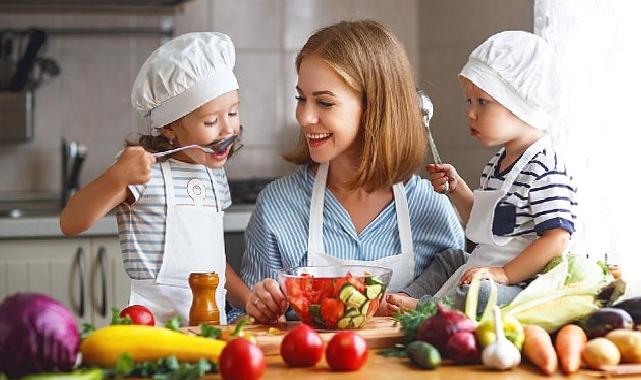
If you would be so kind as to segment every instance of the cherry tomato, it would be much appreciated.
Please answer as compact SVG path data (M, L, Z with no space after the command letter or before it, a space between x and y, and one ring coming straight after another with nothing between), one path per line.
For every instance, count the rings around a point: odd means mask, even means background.
M281 343L280 350L281 355L286 364L291 367L312 367L321 360L323 352L323 341L319 334L314 331L311 327L303 323L292 329L286 334Z
M253 343L245 339L234 339L225 346L220 356L219 361L220 372L224 380L256 380L261 378L266 368L266 364L264 356L260 348Z
M153 314L147 307L140 305L132 305L123 309L119 314L120 318L124 318L127 316L129 316L133 324L138 325L144 325L155 326L155 319Z
M367 345L363 337L353 332L339 332L334 335L328 344L326 351L326 359L331 369L337 371L354 371L359 369L366 362L368 353L367 349Z

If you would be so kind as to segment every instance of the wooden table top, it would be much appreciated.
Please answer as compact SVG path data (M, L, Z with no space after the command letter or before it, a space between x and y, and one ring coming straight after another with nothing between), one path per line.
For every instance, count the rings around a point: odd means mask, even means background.
M563 376L560 372L555 376L547 377L529 364L524 364L509 371L502 372L489 370L480 365L457 366L450 364L443 365L435 370L423 370L411 364L407 358L384 357L376 353L377 350L369 350L368 359L364 367L357 371L351 372L334 372L330 370L324 359L313 368L288 368L279 355L265 356L268 366L262 380L291 379L320 380L329 379L354 380L391 380L395 379L410 380L418 379L467 380L482 380L486 379L499 380L564 379L592 379L600 377L598 372L583 370L569 377ZM210 380L221 378L219 374L205 377Z

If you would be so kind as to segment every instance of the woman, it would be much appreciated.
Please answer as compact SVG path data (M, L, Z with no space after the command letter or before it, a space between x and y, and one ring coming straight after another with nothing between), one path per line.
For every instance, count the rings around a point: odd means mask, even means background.
M300 141L295 151L287 155L285 159L300 165L297 171L272 183L260 193L246 233L246 250L241 271L245 282L253 289L246 301L246 312L261 322L273 321L284 312L288 304L275 279L277 269L303 265L332 265L353 264L376 265L394 269L388 290L395 292L405 290L419 273L430 264L436 253L449 248L462 248L464 240L462 229L447 198L434 192L429 181L421 179L413 174L422 162L425 151L425 136L410 65L401 43L382 25L373 21L343 22L321 29L311 36L296 58L298 76L296 117L301 127Z

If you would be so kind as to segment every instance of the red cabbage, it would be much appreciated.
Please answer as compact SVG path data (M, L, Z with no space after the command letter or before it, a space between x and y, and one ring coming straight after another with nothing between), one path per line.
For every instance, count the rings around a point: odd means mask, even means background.
M6 298L0 306L0 372L4 372L10 378L21 377L30 373L48 371L70 371L75 364L79 345L80 337L74 316L66 307L54 299L46 295L29 293L20 293Z

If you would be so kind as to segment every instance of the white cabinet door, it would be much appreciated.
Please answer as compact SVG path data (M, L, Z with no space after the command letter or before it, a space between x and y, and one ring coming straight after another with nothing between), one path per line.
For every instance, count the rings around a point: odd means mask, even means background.
M92 263L90 271L90 295L91 303L90 307L94 316L94 323L97 327L109 324L111 320L111 308L114 307L121 309L128 305L130 290L130 280L125 271L120 248L118 237L105 237L103 238L92 238L91 243L92 259Z
M0 299L18 292L34 292L47 294L59 300L73 312L80 323L93 323L88 290L90 264L92 260L90 239L85 238L66 239L0 240Z

